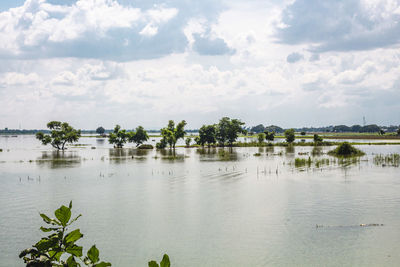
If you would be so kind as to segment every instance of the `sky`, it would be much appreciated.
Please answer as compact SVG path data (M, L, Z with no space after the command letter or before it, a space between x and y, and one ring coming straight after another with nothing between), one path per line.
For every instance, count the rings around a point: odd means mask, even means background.
M241 119L247 126L275 124L286 128L291 127L363 124L363 116L368 124L389 125L400 125L400 0L177 0L1 0L0 5L0 128L44 129L50 120L66 121L76 128L93 129L101 125L108 129L117 124L129 129L141 125L148 129L158 129L166 125L169 120L186 120L189 128L198 128L205 124L216 123L223 116Z

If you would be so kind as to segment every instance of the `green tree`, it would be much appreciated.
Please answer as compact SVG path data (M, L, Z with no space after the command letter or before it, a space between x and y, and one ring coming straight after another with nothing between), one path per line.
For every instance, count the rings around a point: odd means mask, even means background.
M237 119L231 119L227 117L223 117L217 125L216 128L216 138L220 145L224 146L227 142L229 146L232 146L233 144L236 140L239 134L245 132L243 128L241 127L245 124L244 123Z
M122 148L127 141L130 136L130 135L126 130L122 130L120 126L121 125L116 125L113 132L109 134L109 142L110 144L114 144L114 146L118 148Z
M187 137L185 140L186 147L190 147L191 141L192 141L191 137Z
M265 134L265 139L270 142L272 142L274 140L275 132L273 131L268 131L264 132Z
M128 141L131 142L136 143L136 147L137 147L149 139L149 137L147 133L142 126L138 126L135 131L131 132L128 133Z
M87 254L84 258L82 251L83 250L82 246L77 245L76 242L84 236L80 231L80 229L69 231L70 225L78 219L82 215L79 215L73 219L71 219L72 200L68 207L62 206L54 212L55 218L52 218L42 213L40 215L45 223L49 225L48 227L40 227L40 230L46 233L50 233L49 235L43 238L30 248L24 250L20 253L19 257L23 259L27 267L74 267L81 266L80 261L86 266L97 267L104 267L111 266L111 263L100 261L99 256L99 251L94 244L87 252Z
M207 144L209 148L211 145L216 143L216 126L214 125L203 125L199 130L199 145L205 146L203 145Z
M317 134L314 134L313 139L315 143L320 142L324 141L323 140L323 138Z
M261 145L263 143L266 136L266 134L264 133L258 133L257 137L258 139L259 144Z
M306 132L305 131L301 131L300 135L301 134L303 136L307 135L306 134Z
M65 143L73 143L78 141L81 135L81 130L76 130L67 123L58 121L52 121L47 124L47 127L51 130L50 135L45 134L41 132L36 133L36 138L41 141L43 145L51 144L55 148L59 150L65 150Z
M400 135L400 125L397 131L397 135Z
M97 133L100 135L104 134L105 130L101 125L100 128L99 126L96 130L96 134Z
M186 122L187 121L183 120L175 126L174 120L170 120L167 127L161 129L161 134L165 143L167 143L170 147L171 148L175 149L176 143L180 138L184 138L184 136L186 133L184 130L185 125L186 127Z
M284 135L286 139L286 140L288 143L292 143L295 139L295 133L294 129L287 129L286 131L285 129Z

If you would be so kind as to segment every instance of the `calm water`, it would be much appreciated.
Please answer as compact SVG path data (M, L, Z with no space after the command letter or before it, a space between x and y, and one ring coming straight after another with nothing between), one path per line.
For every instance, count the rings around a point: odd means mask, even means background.
M355 164L339 164L325 154L310 158L330 160L330 164L298 168L294 167L294 159L298 157L309 158L312 147L297 147L293 150L277 147L273 150L253 148L219 149L207 150L178 148L175 159L171 161L169 152L141 151L129 148L120 150L110 148L106 140L83 138L79 142L88 146L70 148L63 153L54 152L50 147L44 147L31 136L22 136L15 138L0 137L0 190L0 266L23 266L18 253L40 239L41 233L38 228L42 225L38 212L48 213L73 199L73 213L83 215L76 224L85 235L80 243L86 248L95 243L100 250L102 259L112 262L114 266L146 266L150 259L160 260L163 253L169 253L173 266L400 266L400 168L373 164L374 154L400 153L400 146L359 146L368 154ZM359 224L383 223L381 227L360 227ZM323 153L332 148L324 148ZM317 224L325 227L316 228Z

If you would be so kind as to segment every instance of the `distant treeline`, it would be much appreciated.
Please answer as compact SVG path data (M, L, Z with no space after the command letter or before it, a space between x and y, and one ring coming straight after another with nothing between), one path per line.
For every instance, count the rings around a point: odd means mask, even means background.
M379 126L375 124L365 125L366 126L356 125L351 126L341 125L321 127L311 127L293 128L297 132L308 132L312 133L319 132L335 132L339 133L342 132L365 133L378 133L382 131L387 132L397 132L400 126L393 126L395 125L387 126ZM284 133L285 129L275 125L265 126L261 124L253 127L246 128L249 132L260 133L268 131L269 132Z
M362 126L360 125L355 125L351 126L341 125L321 127L311 127L293 128L297 132L303 132L310 133L323 132L330 133L328 132L339 133L347 132L360 133L378 133L381 131L388 133L393 132L397 132L400 126L379 126L374 124ZM257 133L268 132L283 133L286 129L275 125L265 126L262 124L252 127L247 127L246 130L250 133ZM31 130L23 129L10 129L6 128L4 129L0 129L0 135L17 135L30 134L32 135L38 132L42 132L46 134L50 134L50 130L43 130L35 129ZM97 134L96 130L81 130L81 134ZM189 130L184 130L188 133L198 133L200 129L191 129ZM147 130L148 133L159 133L161 130ZM104 134L110 133L114 129L104 129Z

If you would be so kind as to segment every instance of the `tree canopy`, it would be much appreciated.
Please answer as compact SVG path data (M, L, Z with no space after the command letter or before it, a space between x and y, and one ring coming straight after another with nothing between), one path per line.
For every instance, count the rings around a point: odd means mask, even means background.
M122 148L126 142L129 142L136 143L136 146L138 146L144 142L148 140L148 138L149 138L147 133L142 126L137 126L136 131L132 131L128 132L128 131L124 129L121 129L120 125L116 125L113 132L109 134L109 142L110 144L114 144L116 148Z
M81 130L77 130L65 122L56 121L52 121L47 124L47 126L51 131L49 135L42 132L36 133L36 138L41 141L43 145L51 144L55 148L59 150L64 150L66 143L73 143L78 141L81 135Z
M216 138L220 145L224 146L227 142L230 147L235 142L239 134L245 132L243 128L244 123L237 119L231 119L227 117L223 117L219 122L216 127Z
M260 125L255 126L250 129L251 132L258 133L263 133L265 129L265 128L263 124L258 124Z
M292 143L295 139L295 133L294 129L288 129L286 130L285 130L284 134L287 142L290 143Z
M216 126L214 125L203 125L199 130L199 139L198 144L202 145L203 147L206 143L207 144L209 148L211 145L216 143Z
M99 126L96 130L96 134L97 133L101 135L104 134L105 130L101 125L100 128Z
M176 144L176 143L180 138L184 138L184 135L187 133L183 130L186 125L186 121L184 119L175 126L175 122L172 120L170 120L167 127L161 129L162 141L160 142L164 144L168 144L171 148L175 148Z

